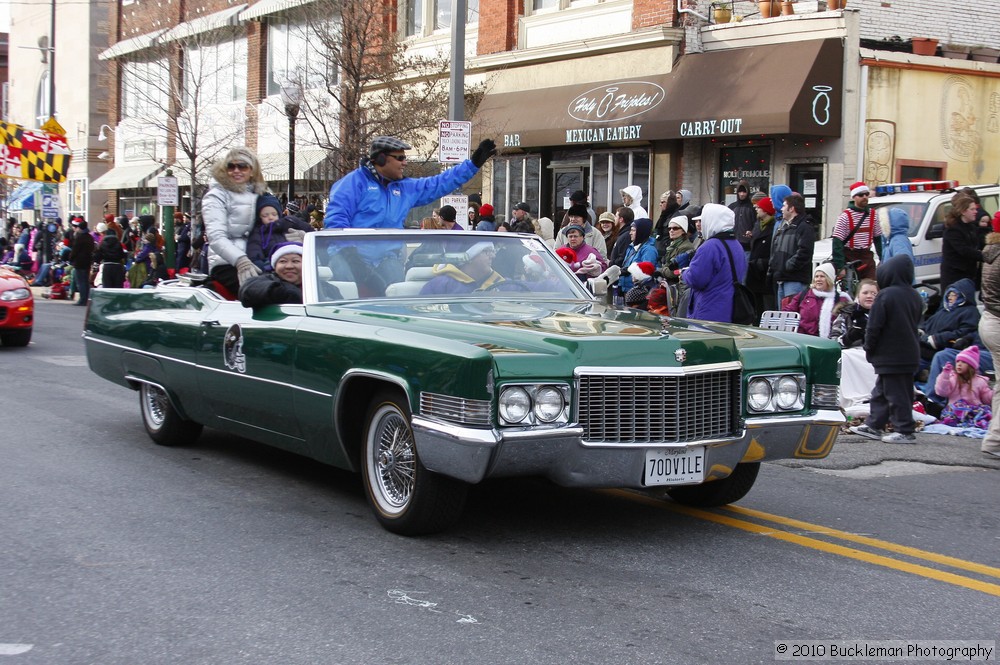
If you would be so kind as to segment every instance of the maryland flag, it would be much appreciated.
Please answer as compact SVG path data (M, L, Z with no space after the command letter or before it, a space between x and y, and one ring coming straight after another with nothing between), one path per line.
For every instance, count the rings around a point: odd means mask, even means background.
M17 178L52 183L60 183L66 180L71 157L71 152L65 135L48 131L44 129L30 130L15 124L0 121L0 177Z

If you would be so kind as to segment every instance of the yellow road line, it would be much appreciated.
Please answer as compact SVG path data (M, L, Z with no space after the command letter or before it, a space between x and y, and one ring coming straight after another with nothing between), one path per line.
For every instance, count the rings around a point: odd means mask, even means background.
M871 553L783 531L776 531L772 528L714 513L619 490L605 490L607 492L649 505L724 525L813 549L943 582L1000 597L1000 585L930 568L926 566L896 560L886 556Z
M989 566L894 543L830 528L734 505L722 507L731 512L834 537L844 540L928 561L979 574L1000 578L1000 568Z

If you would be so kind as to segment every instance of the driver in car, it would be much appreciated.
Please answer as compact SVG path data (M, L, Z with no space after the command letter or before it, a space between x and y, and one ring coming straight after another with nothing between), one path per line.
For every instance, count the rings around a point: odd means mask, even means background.
M479 242L472 245L465 253L462 262L458 264L448 263L435 265L432 272L433 276L421 290L421 295L439 295L469 293L487 290L501 284L505 278L493 269L493 261L497 253L492 242Z

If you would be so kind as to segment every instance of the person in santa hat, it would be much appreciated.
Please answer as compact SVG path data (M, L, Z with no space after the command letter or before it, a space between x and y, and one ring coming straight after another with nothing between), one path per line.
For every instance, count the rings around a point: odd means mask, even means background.
M870 189L865 183L860 181L851 185L850 194L852 201L838 217L832 235L832 261L839 276L843 272L845 265L850 262L861 261L857 271L860 278L876 279L876 266L871 246L874 245L876 253L882 258L882 231L874 209L869 206Z
M648 310L648 299L650 291L657 285L653 277L656 269L654 263L647 261L632 263L628 268L634 286L626 292L624 297L626 306L632 308L644 310Z

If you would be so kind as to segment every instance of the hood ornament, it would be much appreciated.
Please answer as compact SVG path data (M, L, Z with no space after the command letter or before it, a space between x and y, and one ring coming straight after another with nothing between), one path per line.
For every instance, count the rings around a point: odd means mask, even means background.
M686 361L687 355L687 351L683 348L679 348L674 351L674 355L675 359L678 363L682 363Z

